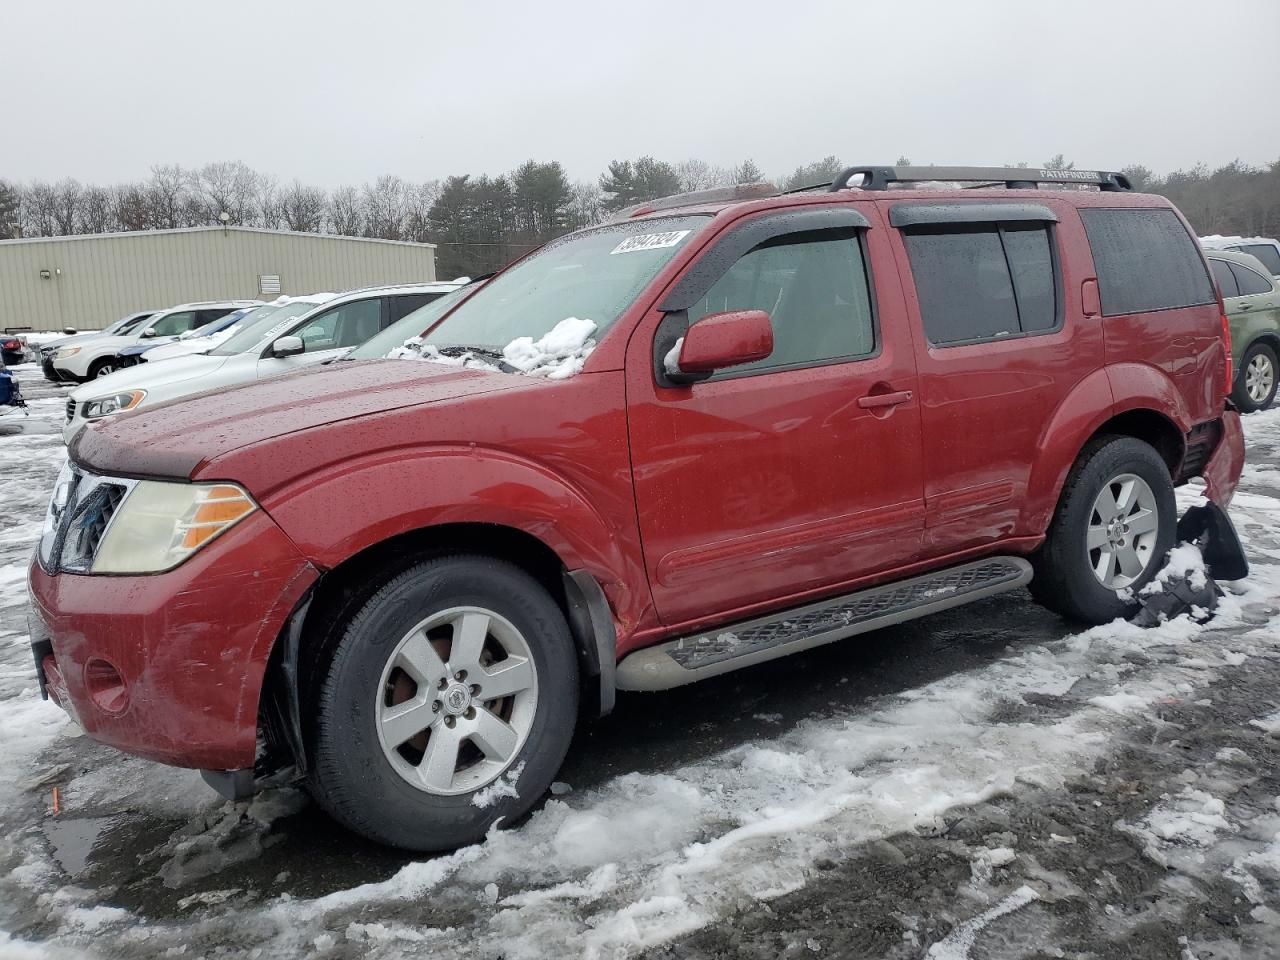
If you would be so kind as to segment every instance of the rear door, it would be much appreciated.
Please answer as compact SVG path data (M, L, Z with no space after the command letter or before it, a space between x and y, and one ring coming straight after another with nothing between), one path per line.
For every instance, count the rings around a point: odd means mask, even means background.
M1083 276L1062 256L1061 234L1079 222L1063 226L1071 208L1053 201L1021 202L915 201L881 202L887 210L905 274L912 281L906 293L908 316L919 343L920 414L924 454L925 552L938 557L1016 535L1042 430L1069 390L1092 370L1102 366L1102 332L1098 323L1072 324L1064 318L1080 315L1079 292Z
M628 414L637 510L654 601L662 621L671 624L738 612L759 604L779 605L908 563L918 552L922 513L920 443L914 362L893 261L871 203L761 215L727 230L692 265L630 338L627 360ZM719 372L706 381L682 387L663 380L662 359L685 329L710 313L757 308L769 312L774 332L774 353L764 360Z

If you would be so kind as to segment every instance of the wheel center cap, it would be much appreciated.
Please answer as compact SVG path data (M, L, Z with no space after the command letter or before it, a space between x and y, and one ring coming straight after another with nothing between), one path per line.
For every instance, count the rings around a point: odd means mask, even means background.
M454 682L444 692L441 698L444 710L448 715L459 716L463 714L470 708L472 700L469 688L465 684Z

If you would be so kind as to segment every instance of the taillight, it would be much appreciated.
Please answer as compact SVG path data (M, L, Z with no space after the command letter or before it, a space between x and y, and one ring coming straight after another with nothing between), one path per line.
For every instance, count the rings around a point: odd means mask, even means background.
M1225 358L1225 392L1229 395L1233 388L1232 342L1228 316L1224 313L1222 317L1222 336Z

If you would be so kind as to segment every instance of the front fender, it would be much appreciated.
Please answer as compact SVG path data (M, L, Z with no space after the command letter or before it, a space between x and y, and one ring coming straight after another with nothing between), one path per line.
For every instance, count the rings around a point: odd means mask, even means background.
M444 524L481 523L515 528L536 538L552 550L569 570L586 569L601 583L623 633L640 620L645 600L637 585L645 584L643 566L637 551L630 549L623 529L603 516L588 496L543 464L500 450L469 445L403 448L329 466L271 493L261 504L310 561L323 568L332 568L376 544L402 534Z

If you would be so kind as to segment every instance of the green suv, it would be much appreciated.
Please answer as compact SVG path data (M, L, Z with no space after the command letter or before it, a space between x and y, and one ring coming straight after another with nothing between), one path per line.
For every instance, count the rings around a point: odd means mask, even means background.
M1276 395L1280 360L1280 291L1262 263L1251 255L1221 250L1206 250L1205 253L1222 294L1231 329L1233 361L1236 370L1232 399L1243 413L1269 408Z

